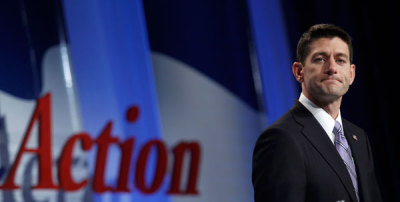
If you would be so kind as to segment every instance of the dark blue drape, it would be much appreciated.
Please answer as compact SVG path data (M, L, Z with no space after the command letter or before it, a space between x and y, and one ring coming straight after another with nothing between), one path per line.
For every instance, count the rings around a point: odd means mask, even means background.
M400 54L400 38L397 26L400 18L399 6L392 2L381 1L377 2L354 0L329 0L325 1L303 0L283 0L282 5L285 15L292 53L295 53L297 42L302 32L312 25L318 23L330 23L338 25L348 31L353 38L354 54L354 62L356 66L356 79L348 94L344 98L342 106L342 115L366 130L370 138L373 151L377 176L383 197L385 201L400 201L400 171L399 167L400 153L399 143L400 139L398 129L396 129L398 112L397 100L398 88L397 59Z

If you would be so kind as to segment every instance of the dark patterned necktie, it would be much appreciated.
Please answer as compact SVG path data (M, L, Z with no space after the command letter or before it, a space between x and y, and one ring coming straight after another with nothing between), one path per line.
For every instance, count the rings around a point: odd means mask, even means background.
M358 200L359 202L358 190L357 175L354 162L352 158L352 155L351 150L344 135L342 126L341 126L340 122L336 121L335 124L333 131L335 135L335 146L343 161L350 175L356 194Z

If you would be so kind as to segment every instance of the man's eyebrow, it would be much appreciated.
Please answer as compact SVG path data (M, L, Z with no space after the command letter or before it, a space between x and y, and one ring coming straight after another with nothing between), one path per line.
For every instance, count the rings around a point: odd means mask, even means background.
M342 53L340 53L340 52L336 54L336 57L345 57L347 60L349 58L348 54Z
M325 57L327 57L330 55L326 52L322 51L318 52L316 52L311 55L311 57L313 57L321 55ZM344 57L348 59L349 58L348 54L339 52L340 53L336 53L335 56L338 57Z
M320 52L316 52L311 55L313 57L320 55L327 57L329 55L325 52L321 51Z

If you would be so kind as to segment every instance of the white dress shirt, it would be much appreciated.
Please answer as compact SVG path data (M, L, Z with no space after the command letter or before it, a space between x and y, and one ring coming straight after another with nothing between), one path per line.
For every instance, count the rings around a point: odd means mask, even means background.
M312 114L316 119L322 127L334 145L335 135L334 133L333 135L333 131L335 124L335 119L334 119L323 109L315 104L311 101L302 93L301 94L299 100L299 102L303 104ZM336 118L336 122L337 120L342 126L342 122L340 110L339 111L338 117Z

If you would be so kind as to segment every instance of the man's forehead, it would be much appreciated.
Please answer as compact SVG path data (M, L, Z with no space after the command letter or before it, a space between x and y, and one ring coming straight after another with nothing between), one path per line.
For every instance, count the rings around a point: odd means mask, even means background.
M310 55L321 54L328 54L332 52L332 50L336 54L347 55L345 56L349 57L349 47L346 42L339 38L340 37L335 37L333 38L321 38L317 39L310 44L310 52L309 57Z

